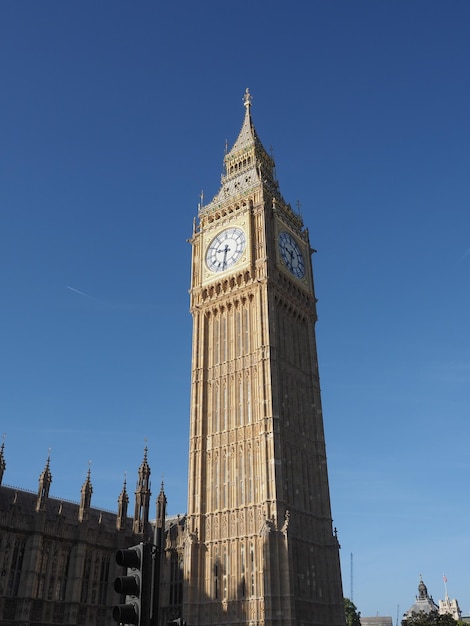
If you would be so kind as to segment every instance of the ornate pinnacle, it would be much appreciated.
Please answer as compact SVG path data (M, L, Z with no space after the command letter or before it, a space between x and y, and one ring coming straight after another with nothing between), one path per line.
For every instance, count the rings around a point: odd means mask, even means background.
M249 91L249 87L248 89L247 87L243 98L244 102L244 106L249 110L249 108L251 105L252 101L252 97Z

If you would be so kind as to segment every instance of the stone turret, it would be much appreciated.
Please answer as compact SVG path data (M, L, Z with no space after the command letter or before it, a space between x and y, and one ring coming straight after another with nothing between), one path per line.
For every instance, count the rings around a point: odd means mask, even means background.
M166 516L166 508L167 500L166 496L164 492L163 480L161 484L161 489L156 502L156 531L155 542L158 548L163 548L163 539L165 530Z
M91 482L91 467L89 466L86 479L81 489L81 496L78 517L79 521L82 522L89 519L89 514L91 507L91 500L93 489Z
M117 530L124 530L126 527L127 514L129 498L128 496L127 489L126 478L124 478L123 488L118 498L118 509L116 521L116 526Z
M39 484L37 500L36 505L36 511L45 510L46 508L46 503L49 495L50 487L52 480L52 475L50 469L50 452L49 454L46 463L45 467L39 478Z
M144 534L148 531L149 510L151 493L150 486L150 477L151 471L147 459L147 454L148 450L146 445L144 452L144 457L141 465L139 468L139 476L136 488L135 497L135 508L133 526L133 530L134 534Z

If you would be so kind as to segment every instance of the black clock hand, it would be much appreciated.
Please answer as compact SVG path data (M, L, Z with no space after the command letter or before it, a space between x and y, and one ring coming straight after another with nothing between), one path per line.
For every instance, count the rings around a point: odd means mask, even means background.
M286 250L290 257L290 264L292 267L293 263L294 253L292 248L288 247L286 247Z

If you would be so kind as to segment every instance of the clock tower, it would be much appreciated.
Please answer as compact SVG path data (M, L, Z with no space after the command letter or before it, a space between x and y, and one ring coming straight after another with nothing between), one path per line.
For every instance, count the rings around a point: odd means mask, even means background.
M232 624L283 626L343 626L344 615L338 541L332 525L315 336L316 308L309 236L300 216L283 200L274 171L274 162L259 140L251 118L251 97L247 89L244 97L245 115L241 131L231 150L226 153L220 190L211 202L200 206L192 237L192 268L190 298L193 328L188 511L184 561L185 576L184 617L189 626Z

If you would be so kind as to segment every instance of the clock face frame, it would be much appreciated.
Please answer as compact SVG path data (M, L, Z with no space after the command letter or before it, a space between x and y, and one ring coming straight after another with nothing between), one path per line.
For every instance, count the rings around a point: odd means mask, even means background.
M295 238L288 232L284 231L279 233L278 241L279 243L279 248L281 256L288 270L298 279L303 279L305 275L305 264L303 255Z
M207 268L212 272L223 272L230 268L238 262L246 248L246 236L243 230L237 227L232 227L221 231L212 240L207 249L205 259Z

